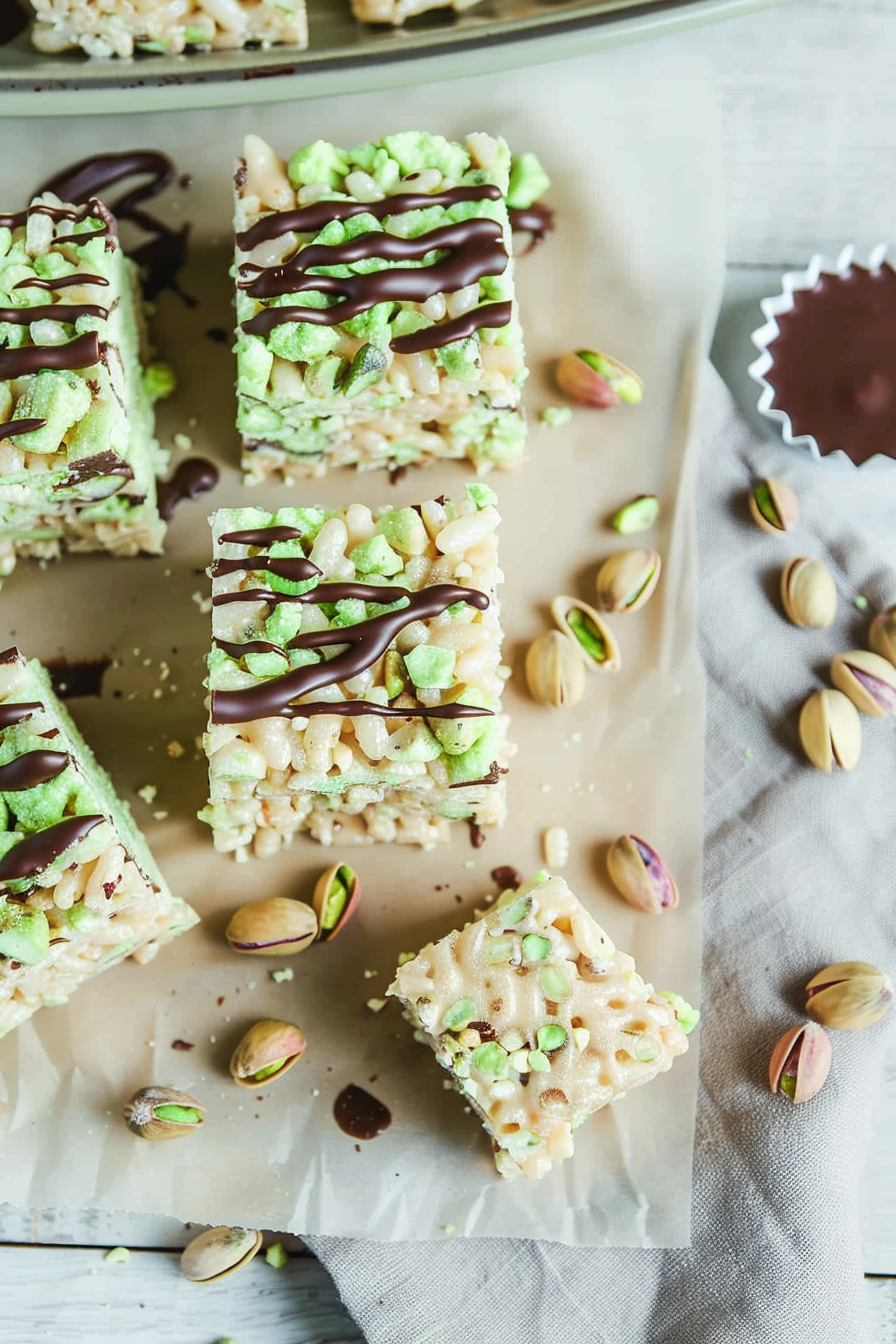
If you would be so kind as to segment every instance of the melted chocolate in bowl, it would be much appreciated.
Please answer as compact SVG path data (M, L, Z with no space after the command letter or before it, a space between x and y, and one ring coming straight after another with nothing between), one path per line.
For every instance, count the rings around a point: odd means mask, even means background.
M886 264L874 271L854 265L842 275L822 275L812 289L793 293L794 309L777 317L780 334L768 346L773 363L765 378L774 390L773 406L789 415L794 435L813 435L823 456L840 449L858 466L878 453L896 458L896 270Z

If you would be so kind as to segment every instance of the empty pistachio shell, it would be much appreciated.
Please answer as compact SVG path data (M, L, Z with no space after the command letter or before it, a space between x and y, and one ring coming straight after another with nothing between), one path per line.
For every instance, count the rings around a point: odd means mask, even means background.
M799 519L800 509L798 498L787 483L777 478L771 477L757 482L750 496L749 506L753 519L762 530L770 534L781 535L792 530Z
M613 634L596 611L586 603L566 595L559 595L551 603L551 613L560 630L568 637L588 668L604 671L617 671L621 666L621 657L619 647Z
M800 738L807 757L820 770L830 774L835 765L845 771L852 771L858 763L861 750L861 725L858 713L852 702L840 690L824 690L814 693L805 703L801 711L799 723Z
M263 1020L252 1026L242 1039L234 1052L230 1062L230 1072L233 1079L240 1087L253 1088L275 1081L296 1064L305 1051L307 1043L303 1033L293 1024L272 1020Z
M342 930L355 911L360 900L361 884L355 871L347 865L334 865L321 875L315 887L313 898L313 907L318 920L320 941L329 941Z
M555 375L558 387L576 401L601 409L613 407L621 403L638 404L643 398L643 382L633 371L608 355L595 351L580 350L564 355L558 362Z
M658 914L678 906L679 894L673 878L655 850L644 841L633 835L620 836L610 847L607 856L607 865L610 877L620 894L634 907L648 913Z
M318 919L313 909L303 902L284 897L273 897L256 901L241 907L232 917L226 931L226 938L233 950L243 954L274 956L292 955L305 949L316 939L318 932Z
M864 650L857 650L835 656L831 665L831 676L835 686L845 693L860 711L878 717L885 717L896 713L896 667L883 657L875 653Z
M152 1141L166 1141L183 1137L198 1130L203 1125L205 1107L190 1095L173 1088L150 1086L135 1093L124 1107L124 1117L129 1128L140 1137Z
M824 628L829 627L835 618L837 609L837 590L831 573L822 560L795 556L784 568L781 577L781 600L786 615L793 624L801 627Z
M772 1092L782 1092L795 1103L805 1102L817 1094L828 1077L831 1065L832 1050L830 1041L823 1029L813 1022L806 1022L792 1028L781 1037L773 1050L769 1066L769 1081Z
M528 649L525 664L526 679L531 694L538 703L558 707L573 706L581 700L585 690L586 678L584 664L576 649L566 636L557 631L550 631L536 638Z
M872 650L896 666L896 605L874 617L869 630L869 643Z
M183 1251L180 1260L181 1273L192 1282L205 1283L219 1280L247 1265L254 1257L261 1247L263 1239L261 1232L221 1226L207 1230L192 1240Z
M842 962L827 967L811 979L806 986L806 1011L824 1026L841 1030L858 1029L875 1023L890 1009L892 1002L892 990L888 977L872 965L864 962Z
M656 522L659 515L660 505L657 496L652 494L645 494L636 497L617 511L612 520L612 525L615 530L624 535L634 534L649 529Z
M632 549L619 552L609 558L600 568L596 582L598 605L603 612L630 613L642 608L653 594L659 580L662 568L662 561L658 552L641 549Z

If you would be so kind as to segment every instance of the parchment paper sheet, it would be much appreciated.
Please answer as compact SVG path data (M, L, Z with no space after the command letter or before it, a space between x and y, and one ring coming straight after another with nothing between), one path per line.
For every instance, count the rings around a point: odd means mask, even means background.
M178 115L17 124L16 154L3 162L2 206L17 209L42 176L90 152L150 145L171 151L193 186L173 192L168 211L192 222L192 255L182 283L200 302L192 310L170 293L158 302L157 339L182 381L159 417L163 441L179 430L223 466L215 495L177 512L165 557L130 561L71 556L47 568L23 563L0 597L0 637L41 658L116 656L100 698L72 701L74 715L144 828L172 886L198 908L204 922L145 969L128 963L84 987L65 1008L46 1010L0 1044L0 1199L25 1205L100 1206L317 1234L403 1239L440 1237L450 1223L460 1235L538 1237L577 1245L686 1245L699 1032L672 1072L602 1112L577 1133L576 1157L540 1185L498 1179L482 1132L391 1005L375 1017L363 1005L386 988L398 955L470 918L499 863L530 872L540 866L540 830L563 823L573 839L568 881L651 982L699 1001L701 794L705 683L695 650L693 490L695 382L715 314L723 258L714 106L699 68L669 76L643 47L624 55L418 89L298 105ZM353 142L412 124L450 133L489 128L540 154L552 173L560 230L544 248L519 262L518 281L533 373L526 397L531 422L530 459L519 472L490 478L501 498L506 657L515 669L506 697L519 750L509 779L510 822L475 851L462 824L449 848L427 853L404 847L327 851L304 839L277 860L240 865L216 853L194 813L205 802L204 764L193 744L204 723L201 677L210 626L197 601L207 594L208 504L354 501L401 504L461 489L471 473L456 463L410 474L394 488L382 473L340 473L303 491L247 492L237 481L230 350L205 334L229 325L229 166L246 130L266 135L284 152L319 136ZM547 603L560 590L591 598L598 561L623 544L605 520L624 499L649 490L662 497L662 522L645 540L664 554L664 579L645 612L615 621L625 666L619 676L593 676L577 710L548 712L527 699L520 666L526 643L548 626ZM269 894L309 898L316 873L346 856L360 869L365 893L358 915L337 942L282 961L235 957L222 933L236 905ZM577 346L607 349L642 372L648 391L642 407L603 414L578 409L570 427L552 431L538 424L539 409L560 399L548 380L551 360ZM604 844L625 830L650 838L679 879L681 906L656 920L634 912L611 892L603 864ZM265 1015L298 1021L310 1041L306 1057L286 1079L255 1095L232 1086L226 1061L247 1025ZM126 1131L119 1109L132 1090L152 1082L186 1088L209 1107L203 1134L173 1145L142 1144ZM332 1121L333 1098L350 1081L365 1086L392 1108L394 1125L376 1141L356 1146ZM276 985L268 971L289 964L295 979ZM135 796L146 783L159 789L151 806ZM187 748L181 760L167 755L170 740ZM171 1050L175 1038L194 1043L191 1052Z

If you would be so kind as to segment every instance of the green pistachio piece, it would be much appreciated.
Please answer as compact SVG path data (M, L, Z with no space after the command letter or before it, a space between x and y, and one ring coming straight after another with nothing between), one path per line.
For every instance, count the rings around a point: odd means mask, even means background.
M503 922L505 930L522 922L531 913L532 905L531 895L526 895L508 903L503 909Z
M196 1109L173 1104L168 1104L154 1107L154 1114L156 1118L182 1124L197 1125L202 1123L202 1113Z
M691 1005L680 995L671 991L659 991L658 996L668 1001L672 1007L679 1024L686 1035L690 1034L698 1024L701 1016L700 1011Z
M648 529L654 525L659 515L660 507L658 498L653 493L638 496L618 510L612 520L612 526L618 532L624 535L634 534Z
M528 1064L530 1071L537 1072L549 1072L551 1067L548 1057L542 1050L532 1050L528 1052Z
M50 930L47 918L43 911L12 903L0 906L0 956L28 965L37 965L49 956Z
M259 1082L263 1081L277 1073L282 1069L286 1061L286 1056L269 1064L255 1071L252 1077Z
M474 1049L471 1056L473 1067L478 1071L494 1080L502 1079L507 1075L509 1064L509 1055L496 1041L490 1041L482 1044Z
M524 958L528 961L539 961L550 955L553 946L549 938L533 933L524 936L522 940L522 950Z
M499 937L490 937L487 946L487 958L488 964L493 965L508 963L512 960L516 945L516 940L512 937Z
M567 997L572 991L569 980L558 967L549 965L539 969L538 975L539 985L546 997L551 1000L557 1000Z
M537 1029L536 1038L539 1049L547 1053L554 1051L562 1047L567 1042L567 1033L564 1027L557 1024L547 1024Z
M452 1005L445 1013L443 1019L444 1030L455 1032L462 1030L475 1018L476 1014L475 1006L472 1000L468 998L463 998Z

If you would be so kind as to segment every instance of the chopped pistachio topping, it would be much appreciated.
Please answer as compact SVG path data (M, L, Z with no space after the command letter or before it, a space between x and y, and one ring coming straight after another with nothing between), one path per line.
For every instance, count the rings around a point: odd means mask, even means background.
M547 1024L537 1029L536 1038L539 1049L547 1053L561 1048L567 1042L567 1033L564 1027L557 1024Z
M266 1249L265 1258L267 1264L277 1269L283 1268L287 1264L288 1256L286 1250L282 1243L276 1242Z
M550 939L534 933L525 935L522 941L522 951L525 959L532 962L542 960L551 954L552 946Z
M452 1005L446 1012L443 1020L445 1030L456 1032L465 1028L475 1018L476 1012L475 1006L472 1000L468 998L463 998Z

